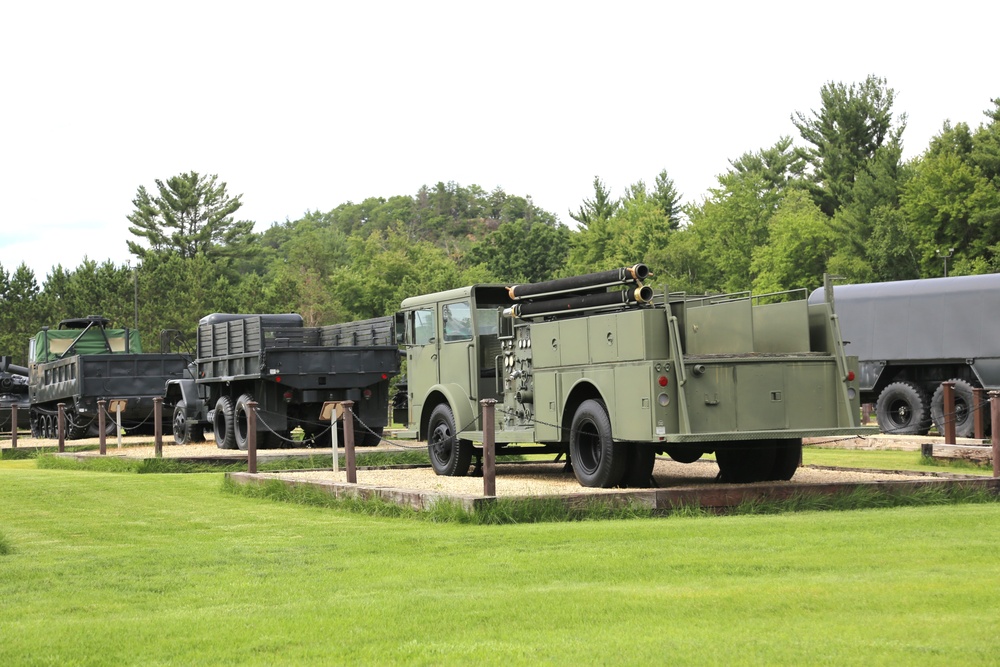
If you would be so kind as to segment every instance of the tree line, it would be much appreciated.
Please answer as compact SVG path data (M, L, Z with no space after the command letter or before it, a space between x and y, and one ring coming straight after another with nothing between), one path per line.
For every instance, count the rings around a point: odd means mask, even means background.
M525 197L448 181L420 188L416 194L370 198L276 224L257 234L251 221L238 219L242 195L231 196L218 176L190 172L157 182L154 190L139 186L128 221L135 267L86 259L76 268L55 267L42 283L24 263L9 271L0 264L0 351L26 364L27 338L44 325L87 314L104 314L122 327L139 323L145 350L160 349L160 330L173 330L190 345L199 318L213 312L299 312L310 326L391 314L407 296L482 282L531 282L643 262L652 268L655 283L670 290L698 293L752 290L759 293L820 286L825 271L853 283L940 276L945 255L951 275L1000 272L1000 99L992 100L979 127L945 122L919 157L901 160L906 115L893 113L894 91L883 78L871 77L852 85L830 82L821 88L818 109L790 115L799 136L779 136L773 144L738 156L701 200L684 203L667 171L626 186L619 197L596 175L593 195L567 214L576 223L572 228Z

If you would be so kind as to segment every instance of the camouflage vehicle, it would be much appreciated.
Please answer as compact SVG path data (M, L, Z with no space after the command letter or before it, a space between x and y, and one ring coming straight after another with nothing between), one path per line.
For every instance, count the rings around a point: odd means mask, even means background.
M98 435L98 400L124 399L126 403L121 415L124 430L153 434L153 398L162 397L167 380L183 377L187 369L187 360L183 355L172 353L143 353L138 330L109 328L109 319L99 316L61 320L57 329L44 328L29 343L29 368L30 427L33 437L56 438L58 403L65 403L67 435L69 439ZM113 432L117 415L107 415L107 432Z
M299 314L236 315L215 313L200 320L197 336L197 357L194 361L193 378L169 382L165 401L172 406L174 440L179 444L202 441L205 428L212 428L217 447L224 449L247 449L248 437L247 403L258 402L257 443L259 447L278 447L288 442L292 429L301 428L310 443L329 443L329 422L320 418L324 402L353 400L356 418L355 431L359 446L376 446L388 421L389 383L399 370L399 351L394 338L392 317L319 327L305 327Z
M402 302L395 326L406 351L409 436L427 439L431 462L439 475L466 475L483 439L480 399L498 400L495 431L497 452L565 452L581 485L592 487L649 486L656 454L663 453L686 464L714 451L722 481L735 482L790 479L800 463L803 436L841 436L859 432L859 396L852 360L845 356L831 303L808 304L804 290L761 298L746 293L711 297L657 296L643 282L649 270L642 265L526 286L480 285L409 298Z

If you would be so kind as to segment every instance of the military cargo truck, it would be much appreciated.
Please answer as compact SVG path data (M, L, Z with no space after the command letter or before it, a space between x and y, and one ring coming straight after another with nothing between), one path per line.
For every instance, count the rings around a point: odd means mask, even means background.
M862 403L874 403L879 427L884 433L907 434L926 434L933 422L942 433L946 419L954 420L957 437L972 436L974 425L972 414L975 388L1000 389L1000 274L981 275L837 286L833 288L838 316L847 351L859 359L859 383ZM955 412L945 415L942 382L954 381ZM822 302L823 294L818 290L810 295L810 303Z
M109 328L109 319L99 316L62 320L56 329L43 328L29 343L29 372L30 426L33 437L56 438L58 403L65 403L67 439L98 435L98 400L124 399L126 403L121 413L121 420L124 430L152 434L154 429L153 398L162 396L166 381L183 377L187 368L187 359L181 354L142 353L138 330ZM108 415L106 422L109 434L115 427L117 415Z
M704 297L657 295L642 283L649 271L642 265L526 286L478 285L403 300L396 325L407 356L408 436L427 439L430 458L438 475L466 475L483 439L480 399L498 400L495 433L498 453L564 452L583 487L649 486L656 454L665 453L677 461L690 463L714 451L722 481L789 480L800 463L803 436L841 436L859 432L859 401L853 361L845 356L831 303L808 304L805 290L760 298L745 294Z
M305 327L299 314L244 315L215 313L200 319L193 380L180 380L168 383L166 401L172 406L174 441L180 444L202 440L205 428L212 428L219 449L247 449L248 435L247 403L258 402L257 441L259 447L276 447L288 443L292 429L301 428L308 443L323 444L330 441L330 422L320 419L324 402L353 400L356 419L355 430L359 446L376 446L388 421L389 382L399 369L399 350L395 343L392 317L319 327Z
M9 356L0 356L0 432L13 432L14 428L25 429L29 428L30 402L28 396L28 368L13 364ZM15 404L18 408L17 424L11 424L12 414L11 408Z

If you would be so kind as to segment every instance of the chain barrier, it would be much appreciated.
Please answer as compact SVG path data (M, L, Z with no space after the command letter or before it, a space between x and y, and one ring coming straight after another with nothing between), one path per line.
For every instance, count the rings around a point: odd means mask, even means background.
M155 411L154 407L143 419L137 423L133 421L125 422L123 419L122 427L123 431L133 430L137 429L145 424L153 417ZM110 424L117 425L117 420L116 413L110 413L106 406L104 410L105 415L111 420Z
M305 444L306 447L316 446L320 448L315 442L316 438L321 437L331 430L332 426L328 426L325 431L306 439L300 441L293 438L287 437L276 431L272 428L263 417L262 413L277 414L281 414L263 410L258 406L255 410L257 417L260 422L268 432L281 441L290 444Z

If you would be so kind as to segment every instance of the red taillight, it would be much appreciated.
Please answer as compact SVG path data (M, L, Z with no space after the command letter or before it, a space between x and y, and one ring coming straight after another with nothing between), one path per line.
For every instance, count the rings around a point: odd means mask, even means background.
M280 376L276 376L275 379L276 382L279 383L281 382L281 376L279 375Z
M388 375L384 373L381 375L381 379L384 380L388 379Z
M847 381L854 381L855 377L855 375L853 371L849 371L847 375Z
M668 384L668 378L665 376L660 376L658 379L658 384L662 387L666 387Z
M365 389L363 392L363 398L366 399L370 399L372 395L372 391L369 389Z
M291 391L287 391L283 394L283 398L287 401L291 401L293 397L293 393Z

